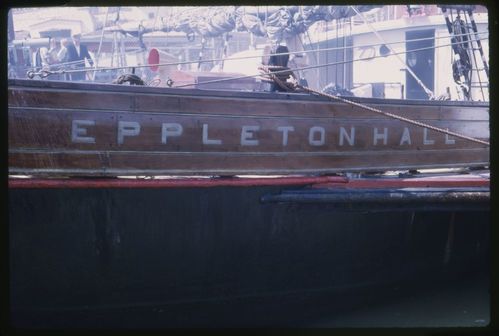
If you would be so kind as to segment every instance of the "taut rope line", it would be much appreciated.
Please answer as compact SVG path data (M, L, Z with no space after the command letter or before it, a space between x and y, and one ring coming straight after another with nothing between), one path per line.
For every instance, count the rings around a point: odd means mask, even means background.
M433 130L434 131L470 141L478 143L483 145L490 146L490 143L485 141L434 126L407 118L391 113L382 111L376 108L342 98L338 96L332 95L312 89L308 87L297 84L282 82L274 73L270 72L265 68L262 68L264 75L266 75L273 79L279 86L290 91L291 91L297 88L309 93L315 94L321 96L355 106L360 108L366 110L408 123L417 126Z

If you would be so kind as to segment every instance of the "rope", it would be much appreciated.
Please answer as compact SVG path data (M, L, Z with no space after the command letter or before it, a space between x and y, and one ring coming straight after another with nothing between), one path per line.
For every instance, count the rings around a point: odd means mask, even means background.
M281 66L262 66L258 68L262 71L262 79L266 81L272 81L274 82L285 91L296 91L294 84L287 82L287 78L289 78L291 69ZM280 72L278 76L272 69L284 69L280 71L286 71L284 72Z
M490 143L482 140L471 137L455 132L436 127L428 124L417 121L387 112L384 112L378 109L362 104L341 98L337 96L331 95L311 89L307 87L298 84L295 86L307 92L312 93L340 101L363 109L373 112L408 123L421 127L427 128L437 132L453 136L488 146L490 146Z
M385 112L370 106L345 99L338 96L328 94L312 89L308 87L293 83L284 83L275 75L264 68L261 69L266 72L264 74L269 76L280 86L288 91L292 91L292 89L297 88L309 93L335 100L367 110L379 114L411 124L417 126L433 130L434 131L481 144L488 146L490 146L490 143L482 140L471 137L455 132L440 128L421 122L417 121L394 114L393 113Z
M141 78L134 74L126 74L119 76L114 82L113 80L113 84L124 84L125 82L129 82L131 86L132 85L145 85L144 81Z

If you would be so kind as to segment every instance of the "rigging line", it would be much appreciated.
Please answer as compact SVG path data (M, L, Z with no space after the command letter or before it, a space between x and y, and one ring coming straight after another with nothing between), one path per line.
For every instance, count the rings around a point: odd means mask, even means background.
M343 36L343 44L342 46L344 47L343 52L343 56L342 61L345 61L346 59L346 28L345 19L343 18L342 30ZM342 87L345 88L346 86L346 78L347 66L346 62L343 66L343 76Z
M406 63L400 56L396 55L397 58L405 69L409 72L416 81L423 89L425 91L429 98L433 98L434 97L434 93L430 90L424 84ZM383 42L386 42L383 38L378 32L354 6L350 6L362 19L367 26L371 29L379 40ZM394 50L388 45L389 50L394 54Z
M338 19L336 19L336 42L335 40L336 47L338 47L339 41L339 33L338 31L339 27L338 23ZM336 65L335 68L335 85L338 85L338 65ZM336 50L335 53L335 61L338 61L339 50Z
M318 64L317 53L321 51L326 51L330 50L343 49L364 48L384 45L386 43L378 43L376 44L362 45L342 47L321 48L298 51L283 53L279 53L275 54L276 56L283 55L290 55L304 53L312 53L316 64ZM245 59L259 58L262 56L241 56L239 57L233 57L221 59L206 59L200 62L210 62L225 61ZM413 42L434 39L446 38L450 38L453 36L449 35L450 36L442 36L427 38L413 39L401 41L391 42L387 44L399 44L409 42ZM180 65L197 63L200 61L196 60L197 61L187 61L172 63L162 63L156 64L144 65L144 67L153 65L160 66ZM64 65L80 64L83 61L74 61L72 62L67 62L54 64L59 66ZM104 70L108 70L123 69L118 67L114 67L110 66L113 68L104 67L100 68L93 68L94 71ZM307 30L306 33L310 45L313 45L310 36ZM479 32L476 34L488 34L488 32ZM457 34L454 36L462 36L466 34ZM122 67L125 68L129 68L133 66ZM142 52L140 50L133 52ZM317 47L320 45L317 43ZM86 71L90 71L88 68Z
M304 34L301 34L297 35L297 36L301 46L301 50L304 51L306 50L305 46L303 42ZM305 78L305 74L300 70L298 70L300 77L301 78ZM305 57L302 59L308 60L308 56L306 54ZM314 54L313 55L314 57Z
M312 55L314 60L314 64L318 64L317 52L318 51L314 50L313 45L310 36L308 29L307 31L306 29L305 33L309 42L310 49L308 50L305 49L305 46L302 41L303 50L308 53L308 52L312 51ZM316 73L316 77L318 80L317 84L319 85L317 86L322 86L320 82L319 83L320 78L318 70Z
M476 72L478 79L480 87L482 98L485 102L485 95L484 95L482 83L480 74L480 70L478 69L478 65L476 56L473 44L473 37L471 36L470 29L471 31L468 21L468 15L466 15L466 12L463 12L464 18L465 16L466 29L468 33L468 37L470 42L471 51L476 69L477 67ZM472 74L470 76L470 82L473 79ZM470 86L470 91L471 89L471 84Z
M153 25L153 28L156 29L157 20L160 7L158 6L156 10L155 17Z
M477 33L478 33L478 29L476 23L474 19L472 10L469 9L468 12L475 37L476 42L478 46L479 50L482 60L485 72L487 76L488 79L489 77L489 69L487 61L486 61L480 39Z
M45 77L51 74L59 74L80 72L93 71L99 71L114 70L134 68L140 68L149 67L153 65L160 66L165 66L187 64L197 63L199 61L185 61L181 62L164 63L144 65L136 65L116 67L104 67L96 69L67 70L61 70L53 71L43 70L39 72L29 71L32 76L39 75L43 73ZM354 59L342 62L337 62L340 64L358 61L366 61L378 58L391 56L396 54L400 55L410 52L433 49L461 44L465 42L458 42L437 46L408 50L401 52L393 53L388 56L377 56L359 59ZM334 65L337 63L328 63L324 64L298 68L292 70L304 70L313 69L326 66ZM257 77L259 75L247 75L247 76L222 79L219 80L221 81L243 78ZM262 57L260 56L244 56L246 57L232 58L233 59L240 59ZM300 53L298 52L291 53L279 53L274 55L282 55ZM204 60L203 62L215 61L218 59ZM202 84L211 82L206 81L198 84ZM487 40L488 38L483 39Z
M294 71L301 70L306 70L335 65L339 63L339 64L355 62L360 61L368 61L377 58L386 57L388 56L375 56L375 57L347 60L349 61L337 62L329 63L310 66L300 68L290 69ZM244 76L229 78L225 78L208 81L197 83L197 85L214 83L233 80L249 78L253 77L257 77L260 75L244 75ZM451 46L453 44L448 44L444 45L437 46L423 48L413 49L407 51L396 53L399 54L406 54L404 53L419 51ZM194 84L183 84L185 85L174 86L178 88L180 87L191 86ZM282 73L289 70L279 70L272 73ZM464 42L459 42L454 44L460 44Z
M331 46L330 45L330 39L328 38L329 26L329 22L326 22L326 35L327 47ZM329 69L326 69L326 86L329 82ZM326 59L326 63L329 63L329 53L327 52L325 53Z
M104 24L102 28L102 31L100 39L99 47L97 53L96 59L94 63L95 64L94 69L97 69L102 47L105 29L107 22L109 11L110 8L108 7L107 6L106 15L104 20ZM95 78L96 72L93 72L93 76L92 79L95 80Z
M345 49L364 48L384 45L385 44L400 44L408 42L413 42L427 40L431 40L443 38L449 38L452 36L443 36L427 38L414 39L394 42L386 43L381 43L373 44L342 47L321 48L299 51L295 51L284 53L279 53L273 54L277 56L284 55L290 55L304 53L311 53L315 56L317 52L323 51L327 51L339 49ZM256 58L260 58L262 56L241 56L237 57L232 57L223 59L225 61L235 60ZM152 65L162 66L198 63L198 61L185 61L181 63L166 63L154 64ZM212 62L221 61L222 59L205 59L200 62ZM311 45L312 43L310 37L307 30L307 37ZM482 32L478 34L489 34L486 32ZM462 36L466 34L455 35L458 36ZM316 58L316 64L318 61ZM319 43L316 44L319 46Z

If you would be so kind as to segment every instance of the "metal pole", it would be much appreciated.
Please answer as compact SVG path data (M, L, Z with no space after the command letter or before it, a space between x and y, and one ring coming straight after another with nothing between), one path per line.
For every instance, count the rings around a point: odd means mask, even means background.
M94 69L97 69L98 67L99 57L100 59L101 50L103 42L104 32L107 22L109 11L109 7L107 7L106 14L103 26L101 35L100 40L99 46L96 58L94 65ZM95 80L96 71L94 71L92 78L92 80Z

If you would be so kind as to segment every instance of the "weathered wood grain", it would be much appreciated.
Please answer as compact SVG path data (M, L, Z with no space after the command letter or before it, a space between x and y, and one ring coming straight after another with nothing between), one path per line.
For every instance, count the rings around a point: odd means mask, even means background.
M265 174L316 173L487 165L489 161L489 147L425 129L344 104L304 95L274 95L275 99L269 99L268 93L241 93L229 92L224 96L220 91L180 90L142 87L134 91L129 87L104 85L47 83L43 81L9 81L8 139L9 143L9 173L47 173L115 175L158 174ZM365 100L376 108L484 140L489 139L488 104L454 103L385 101Z

